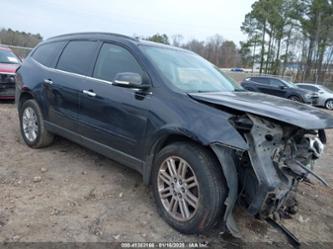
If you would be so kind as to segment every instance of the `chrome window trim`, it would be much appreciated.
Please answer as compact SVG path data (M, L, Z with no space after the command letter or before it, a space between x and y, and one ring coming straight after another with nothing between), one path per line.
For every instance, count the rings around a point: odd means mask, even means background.
M86 79L90 79L98 81L102 83L106 83L107 84L113 85L113 82L100 79L89 76L84 75L75 73L62 70L54 68L51 68L44 65L39 62L33 58L31 57L32 60L40 66L47 70L58 72L66 74L80 77Z
M44 65L39 62L32 57L30 58L37 64L43 68L47 70L58 72L66 74L80 77L86 79L94 80L101 83L112 85L114 85L113 82L100 79L84 75L79 74L66 71L60 70L55 68L51 68ZM140 89L132 88L127 88L135 91L140 91ZM152 95L152 92L148 92L145 94Z

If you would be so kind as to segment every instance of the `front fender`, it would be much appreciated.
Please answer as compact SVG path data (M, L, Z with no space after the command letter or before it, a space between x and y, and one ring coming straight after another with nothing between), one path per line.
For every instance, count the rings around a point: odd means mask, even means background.
M248 145L244 139L239 133L229 122L225 122L217 127L208 128L203 125L203 121L199 124L195 125L186 128L174 125L165 126L153 135L152 138L146 147L149 148L145 157L145 164L143 176L145 184L149 184L150 180L152 166L154 157L158 150L169 137L174 135L183 137L198 143L204 146L208 146L212 144L219 144L232 149L243 151L248 150Z
M168 125L163 127L157 132L153 135L150 143L151 144L147 146L151 149L149 151L150 155L153 151L154 145L165 139L170 135L180 135L184 136L201 144L205 146L212 144L219 144L239 150L244 151L250 149L247 143L237 130L225 119L223 123L216 122L216 123L209 122L209 126L204 122L199 122L189 127L184 127L177 125Z

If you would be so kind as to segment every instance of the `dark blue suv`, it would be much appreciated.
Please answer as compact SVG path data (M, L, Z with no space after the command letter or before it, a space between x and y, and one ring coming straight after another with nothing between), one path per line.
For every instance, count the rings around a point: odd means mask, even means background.
M317 93L301 88L294 84L290 82L276 77L260 76L256 76L254 77L249 77L244 80L241 84L242 87L250 91L259 92L276 96L289 99L291 100L308 104L316 105L319 97Z
M184 233L200 233L221 222L231 232L236 235L238 231L232 215L236 201L240 200L252 215L263 218L283 212L295 210L295 202L290 202L298 182L305 179L312 171L307 170L322 153L326 139L324 129L333 127L333 118L326 113L309 106L275 97L245 91L210 63L190 51L113 34L99 33L79 33L59 36L44 41L35 48L17 71L16 82L16 102L19 114L21 132L26 144L34 149L50 145L55 135L64 137L100 153L140 172L146 184L150 184L161 216L173 227Z

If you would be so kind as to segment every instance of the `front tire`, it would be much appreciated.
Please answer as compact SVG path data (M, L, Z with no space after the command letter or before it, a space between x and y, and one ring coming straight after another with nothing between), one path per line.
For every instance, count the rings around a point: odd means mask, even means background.
M24 140L27 145L33 148L39 148L44 147L50 145L53 141L54 135L47 131L44 126L44 122L43 118L42 113L36 101L32 99L29 99L22 104L19 111L20 125L21 134Z
M325 104L326 109L331 110L333 110L333 99L330 99L326 101Z
M153 194L161 217L171 226L180 232L186 234L197 234L207 231L213 227L221 220L225 210L224 202L227 194L227 186L220 166L217 160L211 152L205 148L192 143L177 142L166 147L161 150L156 157L152 174L152 180Z

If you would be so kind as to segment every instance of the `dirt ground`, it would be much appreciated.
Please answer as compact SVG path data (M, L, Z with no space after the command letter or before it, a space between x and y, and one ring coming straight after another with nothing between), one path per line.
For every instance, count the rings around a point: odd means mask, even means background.
M206 241L212 245L221 245L238 241L221 233L221 228L217 228L208 235L192 236L181 235L166 224L158 215L149 188L143 184L141 176L134 171L62 138L57 138L54 144L47 148L35 150L28 147L24 144L19 132L17 112L13 103L1 102L0 110L0 242L22 241L27 242L86 242L133 241L137 242L152 241L196 241L201 242ZM300 211L293 219L284 220L283 224L288 228L303 242L333 242L333 188L325 188L313 178L313 184L301 184L299 188ZM240 228L243 242L267 242L271 244L287 241L285 236L265 222L256 220L248 215L241 208L237 208L235 216ZM328 146L325 154L316 165L316 171L322 175L333 186L333 171L332 167L333 157L333 131L328 131Z

